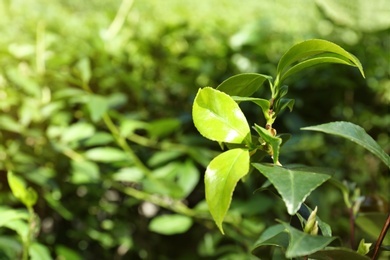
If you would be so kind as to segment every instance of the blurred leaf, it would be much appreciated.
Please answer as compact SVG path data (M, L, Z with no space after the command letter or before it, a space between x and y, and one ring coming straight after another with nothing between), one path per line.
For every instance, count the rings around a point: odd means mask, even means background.
M22 132L24 129L24 127L18 123L15 119L10 116L6 115L0 115L0 129L1 129L13 132L18 133Z
M285 203L289 214L292 215L296 214L301 205L305 200L307 196L309 196L311 192L331 177L330 175L306 171L289 169L274 165L268 165L256 163L251 164L262 173L275 187Z
M71 163L72 168L71 177L71 182L75 184L90 183L95 183L100 181L100 174L99 169L96 163L89 161L78 161L72 160Z
M149 158L148 163L149 166L153 167L167 163L183 155L183 152L174 150L169 150L167 151L159 151L155 153Z
M28 213L24 210L18 209L14 209L2 207L0 207L0 227L4 225L4 224L8 222L16 219L20 219L27 220L28 218Z
M126 153L119 149L112 147L98 147L96 148L92 148L88 150L85 152L85 156L89 159L93 161L101 162L105 162L107 163L111 162L124 161L129 160L129 159Z
M68 143L82 140L92 136L95 132L95 127L92 125L88 123L83 122L79 122L69 126L69 127L64 130L61 137L61 141L64 143Z
M286 258L290 258L309 255L324 248L334 240L337 238L335 237L328 237L313 235L309 235L291 226L287 223L282 223L287 230L290 238L290 241L286 253Z
M101 119L105 112L106 113L108 109L108 99L105 97L99 95L93 94L92 93L89 97L89 100L87 104L92 121L96 123L97 122Z
M55 248L56 254L58 259L69 260L83 260L83 259L77 252L72 249L62 245L57 245Z
M378 238L384 224L385 224L387 216L387 213L369 212L365 213L359 213L356 218L356 222L355 222L357 226L371 237L371 238L376 239ZM385 245L390 245L390 233L388 232L385 237L383 243Z
M81 59L80 59L76 65L76 67L80 75L81 79L84 84L88 84L91 78L91 69L90 60L86 57Z
M164 215L156 217L152 219L149 225L149 230L160 234L167 235L171 235L184 233L191 227L193 223L192 218L183 215L173 214L171 215Z
M200 174L197 168L191 160L186 160L186 162L182 164L182 166L178 174L177 179L178 185L182 188L183 192L183 197L187 197L194 189L198 183L200 178Z
M26 241L28 235L29 229L28 222L20 219L15 219L10 221L9 221L3 225L3 226L15 231L21 238L22 240Z
M221 91L231 96L236 96L249 97L259 89L263 84L266 79L271 80L272 78L271 76L253 73L245 73L243 74L239 74L231 77L222 82L217 88L217 90Z
M363 260L368 260L372 258L370 258L362 255L348 248L332 247L328 247L324 249L323 249L311 254L309 257L315 259L321 260L336 259L344 259Z
M15 175L10 171L8 171L7 178L8 178L8 182L14 196L22 202L25 206L30 207L34 206L37 202L38 196L35 190L30 187L26 188L26 186L23 180Z
M362 66L359 60L353 55L349 53L339 46L338 45L328 41L316 39L312 39L297 44L292 47L283 55L278 64L277 71L279 83L283 82L285 78L305 68L313 66L322 63L340 63L350 65L358 68L363 76L364 78L364 74ZM307 59L304 61L298 62L303 59ZM293 65L296 62L300 63Z
M165 119L161 119L150 122L147 126L147 130L149 134L152 138L162 138L168 136L168 135L173 133L178 130L181 126L181 122L179 119L175 118L163 118Z
M193 106L193 120L196 127L201 134L208 139L220 142L237 143L239 144L245 142L250 144L250 131L249 126L244 115L235 101L231 97L224 93L208 87L199 90L195 98Z
M117 172L113 174L113 178L115 181L132 182L137 182L141 181L144 177L144 175L142 171L139 168L135 167L129 167L125 168L122 168Z
M13 236L9 236L1 235L0 238L0 256L5 260L9 260L18 259L18 257L20 257L22 250L22 244Z
M44 196L44 198L50 206L52 208L65 219L68 220L74 219L73 218L73 213L63 206L63 205L60 200L56 199L55 199L53 195L49 193L45 193Z
M304 130L318 131L339 136L343 137L362 146L371 152L376 156L383 161L388 168L390 168L390 157L378 144L372 137L367 134L363 128L359 126L349 122L344 122L335 122L314 126L301 128Z
M224 233L222 226L223 220L230 206L233 192L238 181L249 172L249 151L242 149L232 149L221 154L214 158L207 167L205 175L205 184L206 200L211 214L221 232Z
M30 259L33 260L52 260L49 249L45 246L39 243L35 243L37 242L30 244L29 251Z
M86 146L97 146L106 145L113 142L114 140L113 136L111 134L104 132L96 132L86 140L82 143Z

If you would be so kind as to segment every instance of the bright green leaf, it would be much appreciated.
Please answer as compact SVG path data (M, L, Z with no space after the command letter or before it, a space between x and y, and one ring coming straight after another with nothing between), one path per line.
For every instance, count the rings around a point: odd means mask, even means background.
M122 168L117 172L113 174L113 180L117 181L130 182L137 182L141 181L144 177L144 175L141 169L137 167L128 167L126 168Z
M206 170L205 177L205 185L206 199L211 215L222 233L223 233L222 223L230 205L232 199L232 195L236 185L239 180L249 172L249 161L250 163L249 151L242 149L232 149L220 154L211 161Z
M31 207L36 204L38 197L37 193L34 189L30 187L26 188L26 185L23 180L19 177L15 175L10 171L9 171L7 175L9 185L14 196L22 202L25 206L30 207Z
M364 74L362 66L360 62L356 57L345 50L336 44L328 41L317 39L312 39L299 43L295 45L291 48L284 54L279 62L277 69L278 79L279 80L278 85L286 78L294 73L311 66L322 63L327 63L332 62L341 63L357 67L360 71L364 78ZM305 59L306 60L296 65L289 70L288 69L296 62L298 62Z
M290 239L289 245L286 252L286 258L290 258L309 255L324 248L334 240L337 238L335 237L327 237L315 235L310 235L303 232L291 226L287 223L282 223L287 230L289 235Z
M244 115L236 102L228 95L222 92L209 87L200 89L197 94L194 101L192 113L194 123L199 132L208 139L220 142L237 143L244 143L242 142L250 143L251 138L249 125Z
M193 223L192 218L182 215L174 214L172 215L164 215L153 218L149 225L149 230L150 230L157 233L165 235L169 235L180 234L185 232L191 227Z
M390 168L390 157L377 143L372 137L367 134L363 128L350 122L345 122L341 121L339 122L333 122L325 124L315 126L305 127L301 129L304 130L318 131L334 135L340 136L358 144L362 146L371 152L384 162L387 167Z
M222 82L217 88L218 90L223 92L231 96L236 96L249 97L260 88L263 84L266 79L271 80L272 78L271 76L253 73L245 73L243 74L239 74L231 77Z
M298 170L289 169L274 165L267 165L263 164L253 163L253 166L261 172L275 187L285 203L289 214L293 215L297 212L301 205L305 200L308 195L315 189L331 177L330 175L312 172L308 171Z
M55 248L57 259L70 260L82 260L83 258L74 250L70 248L66 247L62 245L57 245Z
M86 151L85 156L89 159L93 161L104 162L110 162L123 161L128 160L128 157L125 152L116 148L110 147L96 147L98 148L93 148Z

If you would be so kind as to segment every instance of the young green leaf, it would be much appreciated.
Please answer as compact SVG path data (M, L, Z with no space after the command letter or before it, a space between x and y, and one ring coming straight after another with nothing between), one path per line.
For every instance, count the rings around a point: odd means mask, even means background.
M209 87L207 87L199 90L195 98L192 111L193 121L196 127L201 134L208 139L220 142L235 143L239 144L243 142L249 144L251 141L250 129L247 120L236 102L228 95L222 92Z
M282 143L282 139L280 137L272 136L269 131L266 130L266 129L255 124L254 129L258 132L261 137L266 143L270 145L272 150L271 153L274 163L275 164L279 164L279 160L278 162L279 157L279 153L280 147Z
M9 171L7 175L8 182L12 192L14 196L18 199L27 207L31 207L35 205L37 201L38 197L38 196L35 190L31 187L27 188L25 184L21 178L13 174L13 172Z
M390 168L390 157L378 144L372 137L367 134L363 128L359 126L349 122L345 122L341 121L342 122L333 122L325 124L314 126L301 128L304 130L318 131L334 135L340 136L358 144L362 146L371 152L384 162L386 166Z
M223 233L222 223L230 205L232 199L232 195L236 185L240 179L248 173L250 158L248 150L240 149L232 149L221 154L214 158L207 167L205 175L205 184L206 200L211 214L219 229Z
M257 163L251 164L262 173L275 187L285 203L289 214L294 215L299 209L301 205L309 194L315 189L331 177L330 175L301 170L297 170L289 169L278 166L261 164Z
M296 44L285 53L279 62L277 69L277 84L281 84L281 82L289 76L305 68L324 63L339 63L357 67L363 76L364 78L364 74L362 66L359 60L354 56L336 44L328 41L317 39L312 39ZM297 62L300 62L294 66L293 64Z
M234 100L237 102L246 101L250 101L254 103L260 107L261 108L265 118L268 122L269 117L270 119L269 111L270 107L270 103L269 101L265 99L248 97L232 96L233 100Z
M231 77L222 82L217 88L218 90L223 92L231 96L236 96L249 97L260 88L263 84L266 79L271 80L272 78L271 76L253 73L245 73L243 74L239 74Z

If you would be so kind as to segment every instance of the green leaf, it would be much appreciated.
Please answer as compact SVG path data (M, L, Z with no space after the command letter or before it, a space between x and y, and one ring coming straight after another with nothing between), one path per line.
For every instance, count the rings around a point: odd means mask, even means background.
M356 67L360 70L361 74L365 77L361 63L357 58L336 44L328 41L317 39L312 39L296 44L284 54L279 62L277 69L277 83L279 84L289 76L305 68L324 63L340 63ZM299 62L296 66L291 66L296 62ZM301 62L302 59L307 59Z
M85 156L89 159L93 161L102 162L109 162L124 161L129 159L125 152L119 149L111 147L96 147L98 148L93 148L86 151Z
M338 122L333 122L325 124L315 126L305 127L301 129L304 130L318 131L334 135L340 136L358 144L362 146L371 152L381 160L383 161L388 168L390 168L390 157L377 143L372 137L367 134L363 128L350 122L345 122L342 121Z
M286 258L290 258L309 255L324 248L334 240L337 238L335 237L327 237L307 234L291 226L287 223L282 223L287 230L289 235L290 239L289 245L286 252Z
M273 165L267 165L263 164L253 163L252 165L262 173L275 187L285 203L289 214L293 215L297 212L301 205L309 194L315 189L331 177L330 175L317 173L308 171L287 169L279 166Z
M167 235L171 235L184 233L191 227L193 223L192 218L183 215L173 214L171 215L164 215L156 217L152 219L149 225L149 230L160 234Z
M268 228L264 231L256 242L255 241L254 247L252 250L252 254L260 257L266 255L270 255L270 247L274 247L275 246L285 248L287 248L289 242L288 235L286 231L286 229L282 224L278 224ZM264 252L267 251L267 253Z
M83 139L93 136L95 132L95 127L92 125L88 123L83 122L79 122L69 126L69 127L64 130L61 137L61 141L64 143L68 143L82 140Z
M254 128L259 134L264 141L271 146L272 149L271 153L274 163L274 164L278 164L280 162L278 161L279 155L280 147L282 143L282 139L280 137L272 136L270 132L264 128L259 126L260 125L255 124L254 127Z
M332 247L328 247L326 248L318 251L309 255L309 258L312 259L324 260L333 259L343 259L364 260L370 260L371 258L362 255L348 248Z
M231 77L222 82L217 88L218 90L223 92L231 96L236 96L249 97L260 88L263 84L266 79L271 80L272 78L271 76L253 73L245 73L243 74L239 74Z
M237 103L228 95L222 92L209 87L200 89L197 94L194 101L192 113L195 126L202 135L208 139L220 142L237 143L250 143L251 139L249 126L244 114L242 112Z
M232 96L233 100L234 100L237 102L246 101L250 101L254 103L260 107L261 108L265 118L268 122L269 117L270 119L269 111L270 107L270 103L268 100L264 99L248 97L246 97Z
M26 210L17 209L13 209L2 207L0 207L0 227L1 227L5 224L16 219L20 219L27 220L28 218L28 214L26 211Z
M45 246L39 243L32 243L29 248L29 252L30 258L32 260L52 260L49 249Z
M219 229L223 233L222 223L230 205L232 199L232 195L236 185L239 180L249 172L249 161L250 163L249 151L242 149L232 149L221 154L214 158L207 167L205 175L205 184L206 200L211 214Z
M362 239L361 240L358 247L357 252L362 255L366 255L370 250L370 248L372 244L373 243L365 243L365 241L366 240Z
M38 196L35 190L31 187L27 188L23 180L19 177L13 174L13 172L9 171L7 175L9 185L14 196L22 202L25 206L30 207L34 206L37 202Z
M89 161L78 161L72 160L71 163L72 168L71 177L71 182L74 184L93 183L97 183L100 179L100 174L98 165L96 163Z
M93 94L92 93L89 97L89 100L87 104L90 115L93 122L98 122L107 111L109 106L109 103L107 98L99 95Z

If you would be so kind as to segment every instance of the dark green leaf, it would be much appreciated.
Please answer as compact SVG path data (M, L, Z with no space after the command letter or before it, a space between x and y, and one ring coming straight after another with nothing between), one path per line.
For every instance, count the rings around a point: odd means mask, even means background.
M315 259L322 260L337 259L366 260L370 260L371 258L362 255L348 248L333 247L329 247L324 249L323 249L312 254L308 257Z
M245 73L243 74L235 75L222 82L217 88L218 90L223 92L231 96L236 96L249 97L260 88L263 84L266 79L270 80L273 78L266 75L251 73Z
M310 235L298 230L291 226L287 223L282 223L287 230L289 235L290 239L289 245L286 252L286 258L290 258L309 255L324 248L334 240L337 238L335 237L327 237L315 235Z
M363 128L359 126L349 122L345 122L341 121L342 122L335 122L314 126L301 128L304 130L318 131L334 135L340 136L358 144L362 146L371 152L384 162L387 167L390 168L390 157L376 142L372 137L367 134Z
M222 226L222 223L230 205L232 199L232 195L236 185L239 180L249 172L249 161L250 163L249 151L242 149L232 149L220 154L211 161L206 170L205 177L205 185L206 199L211 215L222 233L224 233Z
M309 194L315 189L331 177L330 175L323 174L312 172L299 170L295 170L289 169L274 165L267 165L263 164L253 163L252 165L268 178L268 179L274 186L278 191L286 205L289 214L293 215L297 212L301 205Z
M289 242L288 235L286 231L286 229L282 224L278 224L270 227L265 230L261 235L257 241L255 242L254 247L252 250L252 254L253 254L260 257L265 255L269 255L270 253L270 248L268 247L273 247L275 246L285 248L283 249L287 248Z

